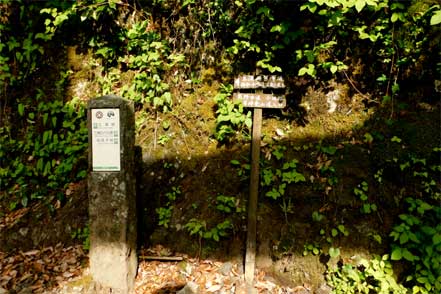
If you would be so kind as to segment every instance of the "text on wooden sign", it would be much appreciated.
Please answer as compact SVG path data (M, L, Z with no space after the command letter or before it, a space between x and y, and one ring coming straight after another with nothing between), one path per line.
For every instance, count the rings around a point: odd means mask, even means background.
M284 93L285 85L282 77L273 75L260 75L256 76L250 75L243 75L238 77L234 81L234 87L236 91L233 95L233 99L241 101L244 107L259 108L284 108L286 105L286 101ZM263 91L268 92L272 93L263 93Z

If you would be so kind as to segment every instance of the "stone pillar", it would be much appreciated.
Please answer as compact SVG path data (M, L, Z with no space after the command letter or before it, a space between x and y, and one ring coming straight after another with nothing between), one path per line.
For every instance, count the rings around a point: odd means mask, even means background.
M122 98L114 96L104 96L90 101L88 107L89 147L89 168L88 185L90 229L90 248L89 257L91 274L95 285L96 293L128 294L134 292L134 281L137 269L136 242L136 203L134 149L134 107L132 103Z

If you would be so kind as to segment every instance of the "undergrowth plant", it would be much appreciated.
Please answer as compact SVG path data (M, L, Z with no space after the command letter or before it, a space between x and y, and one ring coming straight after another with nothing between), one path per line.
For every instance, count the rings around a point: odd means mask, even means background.
M249 70L253 70L256 68L272 73L279 73L283 71L280 65L280 61L276 58L280 51L290 44L301 35L300 30L294 31L289 30L293 27L292 23L276 18L274 8L271 2L258 1L252 0L247 0L243 1L234 1L235 8L239 17L234 33L232 46L228 47L228 52L231 54L246 68L245 62L255 62Z
M200 242L203 239L208 241L211 240L218 242L222 238L229 238L234 229L235 223L242 220L244 217L245 209L239 198L232 196L228 196L220 194L216 198L213 203L213 205L209 205L210 209L213 209L213 212L219 216L214 221L208 222L198 218L191 218L184 226L190 236L197 236Z
M249 139L250 129L252 125L251 111L245 111L241 102L232 100L231 95L232 97L233 86L229 84L227 85L222 85L219 92L214 99L217 108L216 113L216 128L214 136L220 142L230 142L233 140Z
M288 215L294 213L294 208L293 195L287 192L291 185L302 183L306 181L304 174L298 171L298 167L299 161L296 159L289 159L286 155L286 146L273 146L269 152L269 160L261 160L260 165L260 187L262 187L262 192L268 199L272 199L274 202L278 203L284 215L286 221L288 224ZM231 161L231 163L237 170L238 174L242 180L249 180L250 165L248 161L242 162L236 159ZM271 160L272 157L276 160Z
M89 225L84 226L86 227L75 229L71 234L72 239L75 239L81 241L84 250L87 251L90 249L90 230Z
M388 255L381 256L383 257L377 256L371 260L361 259L354 264L348 263L340 264L333 268L328 269L326 278L328 285L332 287L332 293L339 294L378 293L387 294L391 293L398 294L408 294L407 289L396 281L391 263Z
M164 75L166 71L184 62L184 56L181 54L176 54L172 53L169 45L166 41L161 39L160 35L156 32L148 29L149 25L149 21L145 20L133 24L131 28L124 32L124 37L127 41L127 51L117 59L121 63L117 66L129 69L130 75L135 75L130 85L123 85L121 91L121 95L128 98L145 107L151 105L156 109L165 112L171 110L173 103L168 83L164 82Z
M436 22L433 18L439 18L438 14L439 6L430 1L411 1L367 0L334 0L330 1L316 0L310 0L300 6L300 10L319 18L315 39L305 40L303 48L296 50L296 60L301 66L297 75L309 75L313 77L327 73L335 74L340 72L356 90L359 90L351 80L358 77L348 74L351 68L357 72L355 65L347 62L349 56L363 58L365 62L369 62L372 75L377 74L375 82L382 96L381 102L392 106L393 111L394 103L400 92L400 82L412 75L402 73L414 67L423 54L431 54L425 51L425 47L431 42L426 34ZM350 52L338 49L354 47L355 43L359 50ZM374 52L374 56L366 56L363 47ZM375 18L368 17L375 14Z
M156 208L156 212L158 216L158 225L168 228L172 217L173 210L175 206L175 202L181 193L180 187L174 186L170 192L165 193L165 200L163 206Z
M219 223L218 223L211 227L208 227L207 222L203 220L192 218L184 225L184 227L192 237L194 235L201 239L219 241L221 237L227 237L229 234L229 232L233 227L231 220L227 219Z
M63 24L75 22L79 22L84 25L95 26L100 30L112 30L116 38L111 38L98 34L88 37L88 45L93 54L98 66L96 70L99 74L97 78L101 88L101 95L112 94L120 95L135 102L136 109L143 109L149 111L166 112L172 110L173 101L170 89L170 80L166 80L166 74L172 69L176 70L186 64L184 55L173 52L170 43L161 37L160 33L151 28L152 24L147 11L137 10L136 6L126 5L119 1L99 1L95 5L79 1L63 11L55 8L42 9L42 13L48 13L49 17L45 23L47 32L54 32L63 29ZM118 17L131 10L137 12L135 17L125 22L116 22L107 28L102 26L103 19L111 17Z
M420 199L408 198L406 200L408 206L407 213L399 215L400 223L395 226L390 234L392 238L392 246L391 260L403 260L407 266L405 273L404 284L409 286L413 293L436 293L441 292L441 208L438 204L432 205Z
M368 182L364 181L360 184L353 190L355 195L362 201L362 206L359 210L364 214L370 214L376 211L377 211L377 205L374 203L370 203L368 197L368 189L369 191Z
M30 201L47 197L55 192L59 200L64 200L64 188L72 182L84 179L87 173L87 139L88 133L86 125L86 116L84 105L79 101L75 99L64 104L60 100L46 101L47 96L41 92L34 98L39 105L29 107L24 101L18 104L18 112L27 131L24 137L20 137L9 127L0 128L0 155L2 159L0 165L0 186L8 192L10 209L14 209L20 206L26 207Z

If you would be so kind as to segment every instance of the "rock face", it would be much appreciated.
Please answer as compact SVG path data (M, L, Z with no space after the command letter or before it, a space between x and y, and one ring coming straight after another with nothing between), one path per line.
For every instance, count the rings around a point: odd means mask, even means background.
M134 119L133 104L121 98L113 96L105 96L94 100L89 103L89 114L92 108L119 108L120 118L120 149L121 167L119 171L90 171L88 179L90 229L90 250L89 257L91 274L96 285L95 287L96 293L133 293L137 267L136 246L136 200L134 168ZM89 144L89 163L91 163L93 154L91 144ZM91 119L89 115L89 141L92 137L91 130Z

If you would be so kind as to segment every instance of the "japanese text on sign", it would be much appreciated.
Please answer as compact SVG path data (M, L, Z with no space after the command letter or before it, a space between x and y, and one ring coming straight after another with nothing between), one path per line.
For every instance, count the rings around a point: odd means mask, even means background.
M284 80L281 76L269 75L260 75L256 76L250 75L244 75L237 77L234 81L234 88L239 89L256 89L269 88L278 89L285 88Z
M284 108L286 105L286 98L282 95L268 94L250 93L233 93L233 99L240 100L245 107L262 108Z
M286 101L284 93L285 91L285 86L283 78L281 76L271 75L241 75L234 80L234 87L236 91L232 97L236 100L240 100L245 107L260 108L284 108L286 105Z
M121 166L120 163L120 122L119 109L109 108L107 109L92 109L91 112L92 136L92 171L120 171Z

